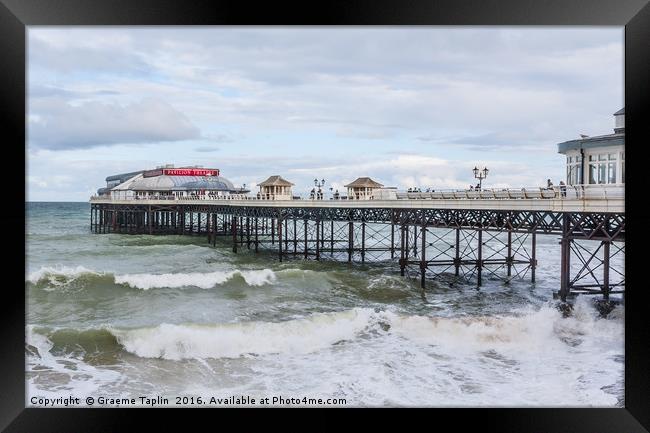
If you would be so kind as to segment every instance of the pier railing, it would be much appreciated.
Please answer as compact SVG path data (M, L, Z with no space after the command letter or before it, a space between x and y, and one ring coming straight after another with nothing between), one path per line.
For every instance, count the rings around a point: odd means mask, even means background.
M393 200L448 200L452 199L465 200L507 200L526 199L583 200L624 199L624 184L594 185L587 185L578 185L556 186L549 188L531 187L515 189L511 188L496 188L477 190L459 190L449 189L424 192L397 192ZM221 196L205 194L205 195L176 196L170 195L154 195L127 197L115 197L116 200L154 200L193 201L199 200L224 202L235 200L275 201L271 198L235 194L227 196ZM110 197L93 195L90 200L110 200ZM352 196L336 199L332 198L328 200L338 200L342 201L355 200ZM313 199L293 199L297 200L314 201ZM367 201L368 199L357 200L355 201Z

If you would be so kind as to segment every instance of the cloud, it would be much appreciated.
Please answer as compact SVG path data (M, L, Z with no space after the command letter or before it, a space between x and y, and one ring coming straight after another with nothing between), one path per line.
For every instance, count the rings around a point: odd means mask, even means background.
M30 111L35 116L29 120L29 143L39 147L53 149L77 149L122 143L147 143L193 139L200 136L199 129L189 121L187 117L167 103L153 98L147 98L138 102L122 105L92 101L73 105L61 99L49 99L45 101L33 101Z
M220 151L220 148L216 147L208 146L201 146L193 149L195 152L206 153L211 152L215 152Z
M612 113L623 106L623 28L422 27L332 28L247 27L243 28L31 28L28 33L28 143L30 148L49 149L70 161L95 158L99 167L117 151L116 158L156 159L155 163L219 165L225 176L237 183L255 184L271 174L281 174L301 188L310 189L316 176L338 186L365 174L392 186L466 187L474 179L463 161L475 159L477 154L494 169L488 182L496 184L530 185L563 175L564 166L555 144L582 134L597 135L612 132ZM39 177L28 186L36 191L49 178L45 161L31 175ZM157 143L153 157L149 143ZM430 158L446 161L436 165Z

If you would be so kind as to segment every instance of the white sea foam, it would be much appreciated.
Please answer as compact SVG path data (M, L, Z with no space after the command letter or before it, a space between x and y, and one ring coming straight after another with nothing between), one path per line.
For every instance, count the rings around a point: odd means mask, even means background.
M126 284L132 287L144 290L148 290L154 288L166 288L197 287L205 289L209 289L222 284L238 276L242 277L249 286L261 286L276 281L276 275L271 269L263 269L261 270L250 270L218 271L206 273L179 273L157 274L128 274L115 276L115 282L118 284Z
M81 266L72 267L62 266L43 266L38 270L30 273L27 278L28 281L34 284L41 282L46 281L53 286L60 286L68 283L85 274L103 275L104 274Z
M164 324L154 327L129 330L111 330L126 350L142 357L160 357L170 359L235 357L246 354L287 353L306 353L327 347L338 341L354 339L360 332L369 330L406 339L418 344L442 347L445 352L457 355L493 350L505 353L534 355L553 351L564 352L600 335L603 340L616 340L620 336L621 320L598 320L587 308L578 308L574 317L564 319L555 308L546 307L534 312L513 316L442 318L399 315L389 311L376 311L365 307L333 313L317 313L308 317L281 322L244 322L209 325L184 325Z
M352 341L313 353L285 352L258 360L254 374L244 388L249 391L272 389L276 391L347 397L347 404L358 405L507 406L588 406L611 407L617 405L623 376L623 321L618 317L600 320L586 299L577 303L573 317L565 318L550 305L535 311L519 311L517 316L450 318L436 318L360 310L360 317L367 318L367 328L361 325L357 328L376 332L358 332ZM232 391L243 392L240 387ZM316 331L313 338L320 338Z
M267 389L313 395L346 396L349 404L360 405L509 406L569 405L582 406L613 406L617 404L616 392L606 390L621 385L623 366L619 359L623 352L623 318L620 313L609 319L600 319L586 299L578 302L572 316L566 319L552 306L518 311L513 315L482 317L427 317L363 308L331 313L319 313L283 322L254 321L205 325L179 324L162 324L154 327L130 329L109 329L125 350L145 361L153 357L170 360L197 359L202 366L200 376L206 371L221 372L223 365L219 359L244 357L253 363L254 374L232 390L258 396ZM58 359L47 353L50 342L32 334L28 339L46 356L39 363L53 366ZM87 386L103 383L103 369L91 373L102 379ZM63 373L62 365L54 366Z
M71 394L82 399L87 396L95 396L102 386L118 382L123 375L115 370L94 367L72 356L53 355L50 351L54 345L46 336L34 331L35 326L29 324L26 328L26 343L36 349L38 353L27 357L27 369L31 376L27 382L26 405L35 407L40 406L31 401L31 397L50 397L54 399ZM63 403L56 406L64 407Z
M338 313L319 313L309 317L281 322L249 322L213 325L185 325L163 324L155 327L130 330L111 330L126 350L141 357L162 358L176 360L188 358L230 358L250 354L257 355L275 353L310 353L329 346L341 340L351 339L368 325L372 310L357 309Z

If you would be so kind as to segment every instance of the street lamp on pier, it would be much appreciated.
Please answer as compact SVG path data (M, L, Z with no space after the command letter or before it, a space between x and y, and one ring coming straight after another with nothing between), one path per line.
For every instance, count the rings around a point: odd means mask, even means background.
M483 189L482 188L482 180L486 178L488 174L489 171L487 167L483 167L485 168L479 170L475 165L475 168L472 170L475 178L479 179L479 190Z
M317 193L316 194L316 199L318 200L322 200L323 198L323 193L321 187L323 187L325 183L325 179L322 179L319 183L318 179L314 179L314 184L318 189Z

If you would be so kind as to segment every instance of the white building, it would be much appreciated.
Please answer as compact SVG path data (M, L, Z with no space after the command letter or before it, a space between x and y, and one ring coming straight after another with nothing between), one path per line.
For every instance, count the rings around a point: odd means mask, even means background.
M581 134L581 139L571 140L558 144L558 152L565 155L567 159L566 172L566 181L567 185L588 184L623 184L625 179L625 131L624 108L614 113L615 123L614 134L590 137Z
M219 169L206 169L199 167L185 167L175 168L171 165L155 168L157 169L114 175L106 178L107 186L98 190L98 196L109 196L113 199L127 200L132 199L169 199L181 197L205 197L209 198L230 197L243 197L250 190L235 187L229 180L219 175Z
M345 185L348 190L348 199L363 200L369 200L373 197L373 193L377 190L383 188L383 185L375 181L368 177L360 177L356 179L356 180L349 184Z
M257 195L257 198L268 200L292 200L292 187L294 184L284 179L279 175L275 175L258 184L260 190Z

